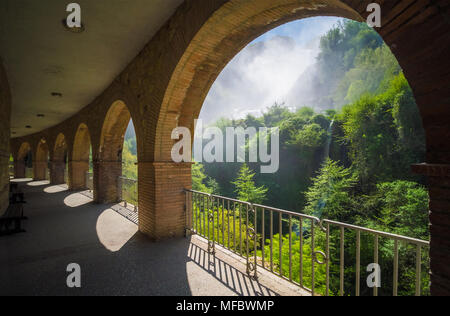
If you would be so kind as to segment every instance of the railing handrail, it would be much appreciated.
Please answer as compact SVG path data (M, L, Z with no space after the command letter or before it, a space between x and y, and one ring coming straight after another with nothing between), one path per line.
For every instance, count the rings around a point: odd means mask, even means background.
M250 206L264 209L267 211L272 211L282 213L283 215L287 215L304 218L315 221L322 229L326 223L342 227L361 231L378 235L384 237L428 247L430 246L430 242L428 241L400 235L376 230L354 225L331 220L325 219L319 219L318 217L312 216L306 214L294 212L259 204L255 204L248 202L235 199L207 193L189 189L185 189L184 191L198 194L214 198L217 198Z
M422 258L422 248L429 248L431 242L423 240L326 219L321 219L317 217L235 199L189 189L185 189L186 197L186 210L188 215L186 219L187 231L199 235L208 239L208 253L215 253L215 243L220 244L247 259L247 272L250 276L257 277L257 265L309 291L315 296L315 280L316 270L315 265L325 265L325 296L330 294L330 267L332 255L330 251L330 238L339 238L339 253L334 253L333 257L339 257L339 293L342 297L345 293L346 264L345 233L346 229L356 234L355 255L355 292L356 296L360 296L361 258L361 233L366 233L374 238L373 243L373 258L375 264L379 264L380 236L393 242L393 295L397 297L399 288L399 242L416 246L415 264L416 268L416 295L421 296ZM306 232L302 229L308 229L308 234L299 233L295 242L300 243L299 266L299 282L293 279L293 237L295 220L298 220L299 232ZM310 244L311 276L311 290L306 287L304 281L304 265L303 248L308 243ZM316 248L315 235L316 228L324 233L325 251ZM276 262L274 255L274 233L278 233L277 242L278 254L278 268L275 268ZM340 237L332 237L331 232L332 226L340 228ZM265 242L267 220L269 219L269 239ZM283 270L283 260L288 260L289 271ZM284 246L288 246L288 257L283 259ZM221 227L215 228L215 220L220 223L220 214L222 222ZM373 286L373 295L378 296L378 288ZM265 266L266 254L270 255L267 259L270 268ZM261 256L258 260L258 247L261 251ZM274 222L273 214L279 214ZM282 222L289 223L284 229ZM249 241L254 242L251 250ZM261 246L257 241L262 237ZM265 217L266 212L269 212L269 218ZM227 233L227 242L225 242L225 233ZM321 256L325 260L318 260ZM212 236L210 230L212 224ZM220 241L220 230L222 237ZM286 242L282 240L288 238Z
M136 182L137 184L138 180L137 179L133 179L122 176L117 177L122 180L128 180L126 181Z
M430 247L430 242L428 241L400 235L376 230L358 226L350 224L343 223L331 220L327 220L326 219L322 220L322 224L324 224L328 223L337 226L369 233L388 238L395 240L402 241L426 247Z

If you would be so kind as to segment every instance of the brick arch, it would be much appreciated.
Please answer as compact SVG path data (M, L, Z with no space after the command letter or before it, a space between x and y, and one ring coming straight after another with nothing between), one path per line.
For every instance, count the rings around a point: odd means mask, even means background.
M440 261L450 251L448 243L448 201L450 166L450 109L449 105L450 61L446 51L450 45L448 16L449 8L445 1L411 1L393 0L391 1L376 1L382 5L382 27L377 30L398 60L412 88L420 111L427 137L427 163L413 167L414 171L428 176L431 202L431 244L432 294L449 294L450 290L448 283L450 272L443 269ZM178 60L168 82L160 107L154 109L156 123L147 143L154 144L153 157L154 162L167 163L171 161L171 149L174 143L171 139L171 131L178 126L185 126L193 130L194 119L198 117L205 98L211 86L227 63L246 45L260 35L279 25L295 20L307 17L332 15L362 21L368 15L366 11L367 5L373 1L334 0L310 1L286 0L230 0L220 4L198 29L193 38L188 40L186 48ZM165 213L164 203L158 204L158 197L154 195L152 208L146 209L140 208L141 213L146 212L150 213L148 233L164 234L153 224L165 216L157 209L162 208ZM189 167L179 168L176 173L183 174L176 186L172 184L172 200L182 199L182 194L177 194L183 186L183 180L189 173ZM154 170L148 177L156 184L170 168L158 173L160 166L154 164ZM173 214L174 218L183 217L181 209ZM163 189L170 188L162 184ZM190 186L186 181L184 187Z
M91 149L92 145L90 132L88 127L85 123L81 123L77 128L72 143L73 145L70 151L69 158L69 190L80 190L86 188L86 175L89 170L89 162Z
M33 170L34 168L34 180L38 181L47 179L48 166L49 160L49 147L45 138L42 138L38 143L35 156Z
M318 16L337 16L362 21L362 16L342 1L331 0L313 1L303 1L300 5L298 0L254 0L248 1L232 0L220 7L207 21L192 40L179 61L167 87L158 117L154 142L155 146L154 161L170 161L171 146L175 143L171 139L171 131L178 126L188 127L193 131L194 120L198 117L205 98L215 80L223 69L246 45L259 36L274 28L286 23L303 18Z
M23 142L21 145L14 158L14 174L15 178L25 178L26 174L26 168L27 166L32 167L32 161L33 159L32 154L32 150L31 145L27 142Z
M105 117L101 132L99 154L100 161L121 161L121 156L122 154L124 137L131 118L130 112L126 104L121 100L117 100L112 104Z
M67 159L67 144L65 135L63 133L59 133L54 142L53 151L51 155L50 179L52 184L61 184L65 183L65 174Z
M121 193L118 184L119 177L122 176L122 154L125 134L131 119L131 113L126 103L122 100L115 100L111 105L107 112L101 129L100 142L98 154L98 158L94 163L94 172L96 176L94 179L94 196L96 201L100 203L108 203L120 201Z
M17 154L17 159L20 160L25 159L26 155L30 152L32 151L31 146L28 142L24 142L20 147Z
M59 133L55 141L55 142L53 150L53 160L56 161L64 161L65 157L67 154L67 147L66 138L64 134L63 133Z

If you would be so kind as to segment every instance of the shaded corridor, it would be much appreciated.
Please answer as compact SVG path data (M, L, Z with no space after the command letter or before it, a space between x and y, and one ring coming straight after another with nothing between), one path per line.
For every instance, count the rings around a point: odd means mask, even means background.
M24 223L26 233L0 238L0 295L206 295L228 296L235 295L303 295L307 294L289 283L271 275L265 271L261 272L259 282L250 280L245 273L245 264L241 259L224 251L218 251L216 257L208 255L205 241L197 237L176 239L154 243L138 232L135 224L112 209L113 205L95 205L86 193L80 192L69 192L65 186L52 186L43 180L42 182L20 182L26 198L25 214L30 219ZM71 289L66 286L67 273L66 268L69 263L78 263L81 267L82 289Z

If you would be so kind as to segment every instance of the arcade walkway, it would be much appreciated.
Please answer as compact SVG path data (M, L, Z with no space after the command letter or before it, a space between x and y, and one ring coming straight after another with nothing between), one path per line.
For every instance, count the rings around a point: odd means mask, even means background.
M20 185L26 196L25 214L30 219L24 223L26 233L0 238L0 295L188 295L207 295L222 296L245 295L309 295L296 287L265 272L261 273L259 282L250 280L245 273L245 264L238 258L224 251L218 251L216 258L208 256L206 243L198 237L187 239L177 239L156 243L150 241L138 232L137 226L114 210L118 206L93 204L86 192L72 193L63 186L51 186L46 182L27 182L23 180ZM66 268L69 263L78 263L81 267L82 289L69 289L66 285L67 272Z

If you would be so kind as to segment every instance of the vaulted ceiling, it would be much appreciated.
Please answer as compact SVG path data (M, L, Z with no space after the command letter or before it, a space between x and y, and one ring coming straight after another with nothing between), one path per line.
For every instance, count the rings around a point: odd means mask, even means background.
M87 105L101 93L139 52L152 37L170 17L183 0L82 0L72 1L50 0L0 0L0 55L7 73L12 95L12 138L34 133L55 125L70 117ZM81 33L74 33L67 30L62 22L69 15L65 7L71 2L77 2L81 7L81 17L85 30Z

